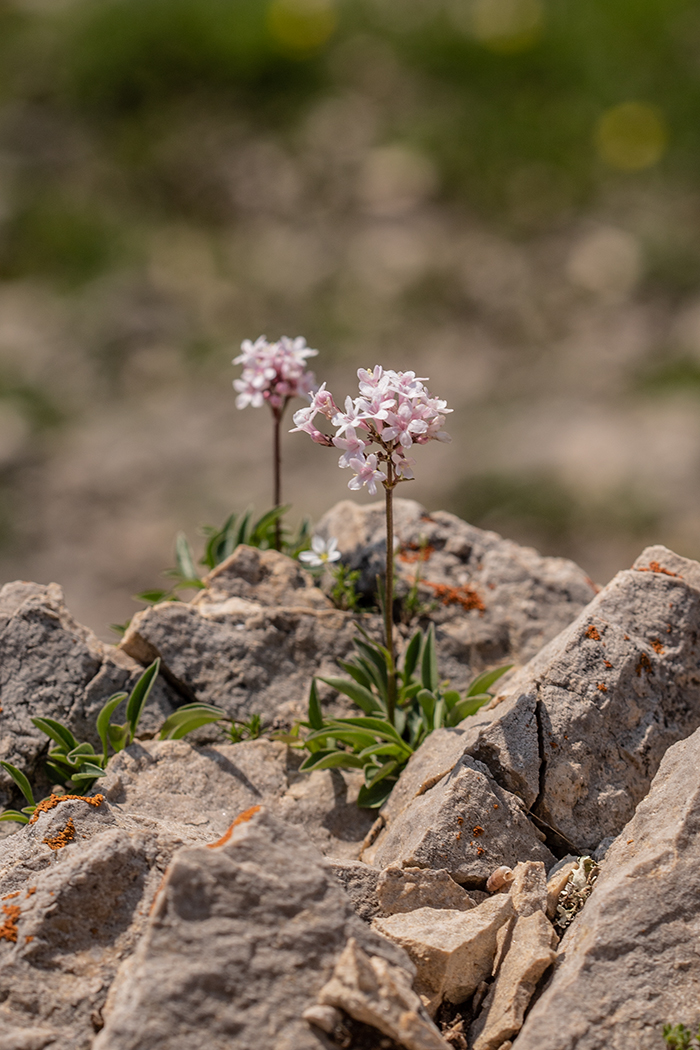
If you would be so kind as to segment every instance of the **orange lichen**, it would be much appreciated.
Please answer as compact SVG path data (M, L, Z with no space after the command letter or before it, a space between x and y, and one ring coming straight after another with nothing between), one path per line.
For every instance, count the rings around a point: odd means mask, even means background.
M36 891L36 886L32 886L27 889L25 897L28 898L33 895Z
M14 892L9 894L3 897L2 898L3 901L12 899L18 896L19 896L21 891L16 891Z
M446 584L425 581L426 585L432 588L437 599L445 606L458 604L466 611L477 610L482 614L486 611L486 607L477 592L472 588L467 586L453 587Z
M612 668L613 665L612 664L609 660L605 660L604 662L604 666L607 668Z
M607 693L608 689L608 688L604 683L600 683L597 685L597 689L603 693Z
M665 651L664 647L659 638L655 638L650 640L650 644L654 650L658 655L662 655Z
M595 625L591 624L587 628L585 633L587 637L593 640L598 641L600 640L600 634Z
M17 943L17 921L20 915L20 908L16 905L5 905L2 905L2 911L5 915L6 919L0 927L0 940L6 940L12 943Z
M472 834L476 837L478 837L484 833L484 828L478 825L472 829Z
M231 837L234 828L239 825L250 821L255 814L262 808L258 804L246 810L237 817L232 823L228 829L220 839L213 843L207 844L207 848L216 848L225 845Z
M25 943L29 943L33 941L34 939L34 935L26 935L25 938Z
M553 749L557 749L558 745L557 746L557 742L552 740L551 742L550 740L550 747Z
M485 853L485 849L480 846L477 846L476 850L477 856L481 856Z
M683 577L679 574L671 571L662 566L656 561L651 561L648 567L639 567L636 571L645 572L650 572L663 574L674 578L683 579Z
M60 795L52 794L37 804L35 811L29 821L29 825L35 823L41 813L49 811L62 802L70 800L76 800L83 801L92 806L99 807L104 800L104 796L100 794L93 797L89 797L71 794Z
M410 543L400 549L397 556L403 562L407 564L413 564L419 562L426 562L434 552L435 548L429 544L420 546L414 543Z
M639 677L644 670L648 675L653 673L653 667L650 658L646 653L642 652L640 655L639 661L636 668L636 675Z
M65 828L54 836L50 837L46 837L41 841L48 846L51 850L56 851L65 847L68 843L74 839L75 835L75 827L72 818L69 818Z

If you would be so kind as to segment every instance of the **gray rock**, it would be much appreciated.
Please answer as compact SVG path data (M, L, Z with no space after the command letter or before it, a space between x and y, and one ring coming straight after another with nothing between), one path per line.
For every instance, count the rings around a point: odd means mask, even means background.
M557 936L542 910L536 910L527 915L519 915L515 921L503 959L497 972L495 981L485 1001L481 1014L470 1030L470 1037L474 1050L499 1050L506 1041L514 1038L521 1029L525 1012L542 976L555 960L556 954L553 948L557 941Z
M513 905L510 896L498 894L488 899L469 911L440 910L427 907L375 919L372 926L405 949L417 967L416 988L432 1017L444 999L457 1005L471 997L481 982L490 976L496 952L498 932L513 917Z
M639 804L633 818L610 848L590 898L562 940L553 978L529 1015L517 1040L517 1050L596 1050L603 1046L618 1050L655 1050L662 1045L661 1029L665 1023L698 1026L698 1009L700 917L696 903L700 897L700 792L696 774L700 764L700 730L671 747L665 755L647 797Z
M101 1023L100 1012L121 960L131 953L143 929L148 908L170 858L183 841L163 822L141 827L138 822L119 813L105 801L97 807L81 800L64 800L0 844L0 894L3 920L0 926L0 997L3 1003L0 1036L3 1047L44 1047L53 1039L58 1050L85 1050Z
M520 860L540 860L551 866L555 859L542 841L543 837L526 816L520 799L503 789L489 776L486 767L465 755L446 777L423 794L413 799L379 837L376 845L364 851L362 859L381 868L394 864L409 867L444 869L459 883L482 888L495 868L501 865L512 867Z
M428 1016L419 998L411 987L411 974L378 956L368 956L357 944L355 938L351 938L337 962L331 980L320 990L319 1004L342 1009L354 1019L370 1025L407 1050L450 1050L448 1045ZM308 1020L312 1011L313 1007L303 1015Z
M475 907L475 902L452 878L447 871L417 868L403 868L396 866L390 866L381 873L377 882L376 893L382 914L386 916L413 911L419 908L428 907L435 909L449 909L453 911L465 911Z
M511 679L505 697L452 730L431 736L408 764L384 813L387 825L373 848L376 855L405 805L466 754L485 764L502 787L520 798L558 852L581 854L595 849L604 837L618 834L648 789L666 748L693 732L700 723L700 565L658 546L645 550L631 570L621 572L601 591L579 617Z
M0 591L0 758L17 766L35 783L44 781L42 755L46 753L48 738L31 724L31 717L50 717L66 724L79 740L89 740L96 748L101 747L95 728L95 719L106 699L115 692L131 689L144 669L124 653L104 644L90 631L76 622L65 607L62 590L55 584L44 586L32 583L16 582L5 585ZM159 677L144 713L140 730L147 735L155 730L180 701ZM5 806L18 797L15 786L4 770L0 770L0 805Z
M193 604L200 605L204 615L216 616L231 599L243 599L240 608L245 609L245 601L257 606L279 607L284 606L329 609L333 607L331 602L315 584L314 577L295 560L273 550L262 550L242 544L204 579L207 588L194 599ZM228 607L236 609L235 602Z
M381 912L380 905L377 893L377 885L380 875L379 871L359 861L353 860L345 861L340 860L331 862L331 868L335 876L343 886L357 914L368 923Z
M234 827L216 848L186 848L177 853L162 884L138 948L119 973L105 1010L106 1026L94 1041L94 1050L180 1050L211 1050L212 1046L235 1045L238 1050L257 1050L262 1046L274 1046L279 1050L313 1050L328 1045L322 1032L301 1018L330 976L350 936L364 952L414 973L405 952L372 931L356 916L347 897L328 866L300 830L279 822L264 807Z
M429 616L438 626L437 636L441 675L451 678L454 688L463 688L474 674L485 667L508 662L524 663L577 616L594 596L597 588L577 565L565 559L541 557L537 552L470 525L446 511L429 514L419 503L399 498L395 502L395 532L399 545L396 560L399 580L397 589L407 591L419 572L421 598L435 607ZM335 536L346 563L361 571L360 587L369 595L375 589L375 575L384 573L385 549L384 501L362 506L348 499L335 505L320 521L316 531L325 538Z
M194 745L189 740L136 742L111 760L99 788L113 805L140 820L172 820L186 837L190 828L197 830L197 842L204 834L211 840L222 834L238 814L252 805L264 802L272 804L280 818L303 827L320 852L338 858L355 859L359 853L363 839L373 820L372 812L358 809L355 803L360 782L355 771L335 770L321 771L308 776L297 772L297 756L282 743L261 738L236 744Z
M227 599L216 612L216 603L205 603L203 596L198 604L165 602L136 614L119 648L144 665L161 656L164 674L187 702L198 701L219 705L230 717L242 719L259 712L267 725L277 716L288 722L306 715L309 685L314 674L331 676L338 673L337 660L348 657L356 630L352 615L333 609L320 611L306 607L253 608L243 599ZM365 617L370 628L378 626L378 617ZM234 609L229 602L240 603Z

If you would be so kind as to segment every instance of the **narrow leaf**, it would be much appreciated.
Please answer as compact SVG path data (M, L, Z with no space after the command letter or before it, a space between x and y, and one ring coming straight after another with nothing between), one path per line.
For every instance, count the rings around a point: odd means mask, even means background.
M322 677L319 679L351 699L368 715L375 711L381 711L382 707L377 698L367 689L356 682L351 680L340 678L328 678Z
M403 671L403 678L406 685L410 682L418 662L423 638L422 633L419 629L414 634L407 647L404 658Z
M128 699L126 709L126 719L130 729L130 741L134 739L143 708L157 677L160 665L159 656L142 674L136 683Z
M383 805L391 793L395 783L394 778L384 778L369 789L363 784L358 794L357 805L362 808L371 809L377 809Z
M308 721L313 730L318 730L322 729L324 722L316 684L315 676L312 680L309 694L308 711Z
M434 625L431 623L425 636L421 660L421 678L424 688L434 693L437 692L439 682L438 675Z
M490 671L484 672L475 678L470 685L465 696L469 697L484 693L503 675L512 668L513 664L500 667Z
M311 755L301 764L300 771L304 771L319 770L333 768L362 768L363 762L354 755L348 752L338 751L321 751Z
M170 592L162 589L151 589L139 593L134 596L134 600L140 601L152 604L157 604L169 598Z
M0 821L10 821L22 824L29 824L29 817L15 810L7 809L0 813Z
M0 761L0 764L11 777L22 793L30 805L35 805L35 801L33 795L31 787L27 778L23 772L13 765L5 761Z
M481 707L492 699L491 694L483 694L480 696L471 697L467 696L452 708L449 713L447 723L450 726L454 726L464 719L476 713Z
M462 698L460 693L456 690L447 690L442 694L447 710L451 710Z
M63 745L69 750L79 745L78 742L69 729L58 722L50 718L32 718L31 720L34 725L52 739L59 745Z
M160 740L173 739L180 739L195 729L207 724L218 721L225 717L225 712L221 709L212 705L193 703L179 708L165 720L159 735Z
M196 567L191 547L185 533L179 531L176 537L175 550L176 561L177 567L181 575L184 580L199 580L199 574Z
M115 694L107 700L97 717L96 724L96 728L103 746L103 757L106 764L108 756L108 737L107 733L108 727L112 714L116 709L127 697L127 692L121 692Z
M75 782L80 780L93 779L105 776L106 774L105 770L98 766L88 762L84 762L78 772L72 775L71 779Z

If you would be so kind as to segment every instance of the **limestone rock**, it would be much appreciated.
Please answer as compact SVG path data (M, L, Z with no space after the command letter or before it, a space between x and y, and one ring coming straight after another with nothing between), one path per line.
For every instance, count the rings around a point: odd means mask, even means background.
M361 859L380 867L396 864L407 867L425 867L446 870L457 882L481 888L495 868L501 865L514 867L519 860L540 860L551 866L555 859L542 841L542 836L525 815L520 799L500 787L489 775L486 767L466 756L437 784L411 802L379 837L377 844L364 852Z
M106 1025L94 1042L94 1050L207 1050L216 1045L235 1044L237 1050L258 1050L262 1046L274 1046L279 1050L314 1050L327 1045L321 1032L301 1019L329 978L350 936L366 953L413 972L405 952L369 929L356 915L329 867L298 829L282 824L264 808L246 814L214 848L200 847L181 849L173 860L157 896L141 941L115 982L105 1012Z
M470 1031L473 1050L499 1050L505 1041L512 1039L521 1029L526 1009L543 974L557 957L553 948L557 941L556 934L542 910L538 909L528 914L521 914L516 919L503 960L496 975L495 983L485 1001L482 1012Z
M379 875L376 887L376 892L382 914L386 916L415 910L424 907L457 911L465 911L475 907L475 902L469 896L452 878L446 870L438 870L415 868L403 868L392 864Z
M594 850L604 837L618 834L646 793L666 748L693 732L700 724L700 566L659 546L646 549L631 569L620 573L599 593L581 615L510 680L505 699L423 745L409 763L395 789L395 800L386 807L387 826L373 848L377 856L402 810L417 795L465 754L484 764L503 788L519 797L559 852L581 854Z
M597 590L579 567L567 559L542 557L535 551L505 540L493 532L483 531L446 512L429 513L416 501L395 499L395 534L399 542L396 561L399 579L407 590L419 572L421 597L427 602L438 602L430 617L438 625L437 638L441 672L457 688L463 688L474 673L488 666L509 662L524 663L578 615ZM350 567L361 571L360 587L368 594L374 590L376 575L384 572L385 550L384 501L362 506L344 499L323 516L315 531L325 538L336 536L339 548Z
M164 821L144 827L105 802L98 806L79 800L64 800L0 843L0 895L2 912L0 930L0 997L3 1001L0 1042L3 1047L43 1047L53 1040L59 1050L81 1050L90 1045L110 986L122 958L131 954L144 925L147 910L170 858L183 841Z
M353 860L333 860L330 865L335 876L343 886L357 914L366 922L370 922L381 911L377 890L377 885L380 875L379 871L359 861Z
M696 905L700 895L700 790L696 774L700 764L700 730L690 737L672 746L663 759L647 797L639 804L633 817L610 848L590 898L562 940L552 980L528 1016L516 1043L520 1050L594 1050L605 1045L620 1050L654 1050L662 1044L661 1031L665 1023L698 1026L700 914Z
M332 603L315 584L313 576L294 559L274 550L261 550L241 543L232 554L205 577L206 590L199 593L193 602L206 615L213 616L223 609L224 604L232 599L240 599L258 606L278 606L305 607L315 609L333 609Z
M115 692L132 689L143 668L124 653L104 644L89 630L76 622L65 607L62 590L54 583L46 586L18 581L7 584L0 590L0 758L17 766L35 783L43 781L43 765L39 758L46 750L48 738L31 724L31 717L49 717L65 723L79 740L89 740L96 748L101 746L94 726L97 714L108 697ZM153 732L181 701L159 677L144 711L140 728L144 733ZM15 786L4 770L0 770L0 805L6 807L17 794Z
M138 741L112 758L98 787L112 803L141 821L168 819L178 825L187 842L190 829L197 829L197 842L204 834L211 840L222 834L239 812L262 802L274 804L276 813L289 823L302 825L320 852L339 858L355 859L373 818L370 812L357 809L355 802L359 785L355 771L335 770L320 771L309 776L297 772L295 758L284 744L261 738L236 744L194 745L189 740L167 741Z
M233 609L224 602L217 614L202 598L199 605L179 602L165 602L137 613L119 647L144 666L158 655L162 658L163 672L185 699L219 705L230 717L243 718L259 712L268 724L281 713L290 721L305 716L311 679L314 674L331 676L338 673L337 660L349 656L356 631L354 619L350 614L333 609L293 608ZM368 616L368 626L372 627L378 618Z
M394 1040L407 1050L449 1050L448 1046L426 1014L421 1002L411 986L411 975L405 970L378 956L368 956L357 944L355 938L350 938L336 965L331 980L320 990L319 1003L342 1009L356 1020L370 1025Z
M472 996L479 984L491 975L497 944L497 934L513 915L513 905L509 895L497 894L467 912L425 907L412 911L375 919L372 926L404 948L417 967L416 988L432 1016L443 1000L458 1004Z

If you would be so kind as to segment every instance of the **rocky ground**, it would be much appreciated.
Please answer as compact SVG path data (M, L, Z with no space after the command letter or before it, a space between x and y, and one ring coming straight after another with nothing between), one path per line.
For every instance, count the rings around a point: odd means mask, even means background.
M299 754L268 736L232 744L210 727L185 740L155 740L164 717L192 699L215 703L237 718L261 712L265 726L284 728L303 715L309 681L349 653L356 616L335 609L316 579L281 554L242 547L213 572L195 602L159 604L137 616L119 647L107 646L71 617L57 585L10 583L0 591L0 755L41 785L45 739L29 718L53 716L89 740L101 702L117 688L128 688L156 655L162 670L135 742L110 761L106 775L86 797L53 798L24 826L0 840L0 1044L7 1050L159 1050L273 1047L279 1050L511 1050L662 1050L664 1023L700 1023L698 768L700 757L700 565L657 545L599 591L573 562L550 558L409 501L398 502L398 564L404 589L420 574L423 624L435 622L441 671L462 689L477 670L513 662L490 705L453 728L436 730L414 754L380 814L355 806L360 776L354 771L299 772ZM344 503L328 512L319 531L337 536L344 558L369 580L382 551L379 509ZM3 804L20 802L10 777L0 780ZM346 710L329 688L322 698L328 710ZM363 613L365 629L379 632L377 617Z

